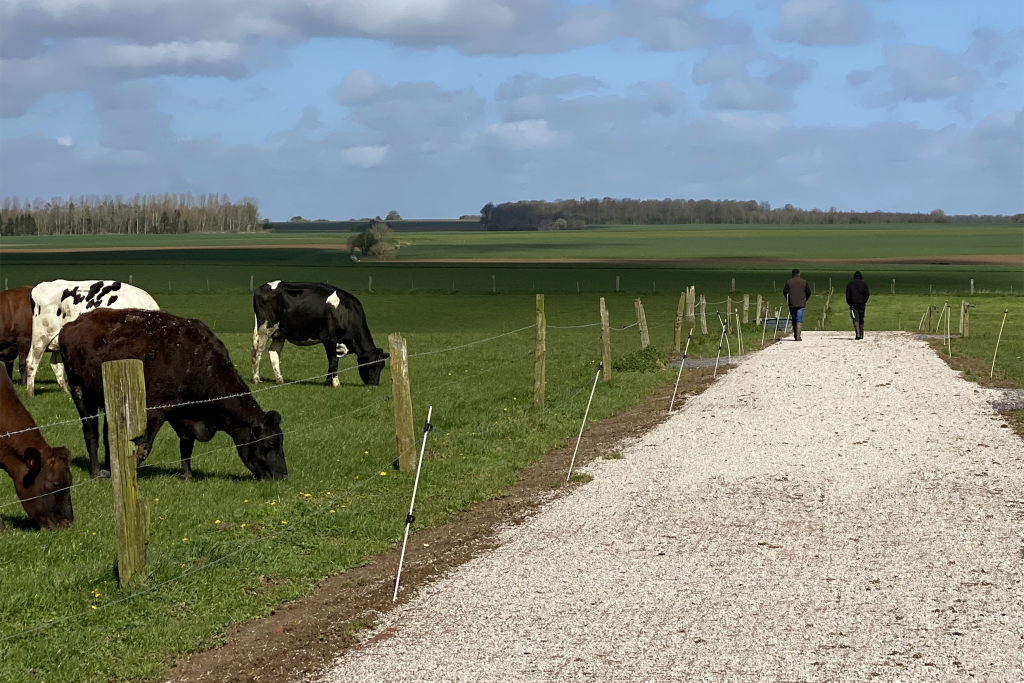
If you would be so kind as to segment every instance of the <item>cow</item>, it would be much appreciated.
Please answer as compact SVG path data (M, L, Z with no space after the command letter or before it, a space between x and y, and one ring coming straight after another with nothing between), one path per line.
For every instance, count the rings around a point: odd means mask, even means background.
M57 280L38 284L32 291L32 342L27 361L26 394L34 396L35 376L43 353L48 350L52 352L50 360L52 370L61 389L67 393L68 387L64 377L62 360L57 347L57 336L63 326L76 319L83 313L102 308L159 310L159 306L151 296L142 289L115 280L99 280L77 281Z
M106 423L103 430L107 470L98 468L98 414L104 407L102 364L112 360L142 359L146 389L147 423L145 434L136 441L138 462L145 460L162 425L167 421L179 438L181 461L180 477L191 479L191 458L195 441L207 442L219 431L225 431L233 440L242 463L259 479L283 479L287 477L280 414L275 411L263 412L232 363L227 348L204 323L159 311L106 309L86 313L62 329L57 342L65 363L72 398L83 421L83 431L90 460L90 473L93 478L109 475L110 457Z
M26 365L31 346L32 332L32 321L31 284L10 290L0 291L0 360L6 368L8 376L13 379L14 360L18 359L21 383L25 384L27 377L27 369Z
M351 294L328 284L272 281L262 286L253 295L255 322L252 351L253 383L260 383L260 364L263 353L269 343L269 354L276 382L281 385L284 381L280 368L280 353L286 341L301 346L322 344L326 352L328 361L327 386L340 386L338 375L338 360L349 352L355 352L360 376L365 385L378 385L381 372L389 355L374 344L361 303Z
M16 394L14 385L5 368L0 367L0 465L13 479L16 492L26 513L43 528L53 530L74 527L74 519L70 490L72 483L70 468L70 451L64 447L51 448L41 434L35 422Z

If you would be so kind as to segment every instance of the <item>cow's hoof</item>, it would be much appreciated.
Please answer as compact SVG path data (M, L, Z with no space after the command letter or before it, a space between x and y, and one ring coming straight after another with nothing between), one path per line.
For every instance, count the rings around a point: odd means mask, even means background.
M193 478L191 471L187 472L183 471L178 473L181 480L189 481Z
M253 377L252 382L253 384L257 384L261 383L261 379L257 377Z
M282 378L278 378L274 381L276 381L276 384L281 385L285 383L282 376Z

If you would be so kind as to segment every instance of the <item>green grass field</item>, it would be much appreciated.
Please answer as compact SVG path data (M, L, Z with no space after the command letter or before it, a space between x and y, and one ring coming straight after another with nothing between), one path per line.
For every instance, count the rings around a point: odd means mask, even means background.
M8 478L0 476L0 512L10 529L0 544L0 638L57 621L37 634L0 641L0 680L103 681L154 678L178 655L211 645L228 624L264 614L276 604L311 592L322 578L356 566L399 541L412 481L388 467L395 453L389 369L378 387L363 387L347 358L341 388L329 389L316 379L282 387L263 383L255 396L264 408L282 412L290 479L274 483L253 481L224 434L196 448L193 482L179 481L176 438L165 429L140 473L140 486L153 511L148 578L128 590L118 589L113 571L114 547L109 480L89 481L81 431L76 423L44 429L48 442L73 450L75 530L44 534L30 528ZM12 286L50 279L120 278L149 289L166 311L202 319L225 341L242 376L248 378L253 314L248 279L328 280L357 294L363 302L378 345L385 346L388 332L401 332L408 340L416 422L421 424L429 404L436 411L417 511L417 526L437 525L474 502L501 494L524 468L577 431L599 355L599 328L556 329L598 322L598 295L607 297L615 359L640 349L634 314L634 297L643 298L653 346L669 351L679 291L692 283L707 297L709 336L696 335L690 355L714 356L718 342L716 310L725 311L725 297L762 294L774 309L784 304L780 290L789 268L770 264L708 263L698 267L553 264L549 265L353 264L340 252L310 249L176 251L39 254L10 252L4 239L0 275ZM1020 267L920 265L862 269L876 292L868 307L867 330L916 329L926 306L972 302L971 338L953 342L953 353L990 359L1004 309L1010 310L995 372L1024 385L1024 303ZM532 407L533 331L527 330L446 353L417 355L499 335L534 323L534 291L548 293L548 407ZM611 384L599 386L591 416L596 420L629 406L675 374L668 370L650 374L616 373ZM816 291L807 309L807 330L820 319L829 277L838 292L824 329L852 333L841 295L851 268L804 268ZM39 395L22 399L41 425L78 417L69 398L60 392L44 364ZM287 346L281 357L286 381L314 377L327 371L322 349ZM761 330L750 324L742 327L747 351L760 348ZM501 234L510 239L547 239L547 233ZM995 253L998 235L972 253ZM646 254L663 255L658 242L650 242ZM271 378L269 361L264 359L263 378ZM164 246L192 238L166 238ZM887 293L895 277L898 295ZM966 294L973 277L977 294ZM365 291L372 275L375 294Z
M929 256L956 256L986 254L1020 254L1022 250L1022 226L1010 225L887 224L883 225L858 225L758 226L734 225L608 226L590 227L583 231L523 232L460 231L395 234L403 245L398 259L626 259L673 259L754 257L786 260ZM278 234L100 235L3 238L3 251L31 248L96 248L127 247L345 244L351 233L309 233Z

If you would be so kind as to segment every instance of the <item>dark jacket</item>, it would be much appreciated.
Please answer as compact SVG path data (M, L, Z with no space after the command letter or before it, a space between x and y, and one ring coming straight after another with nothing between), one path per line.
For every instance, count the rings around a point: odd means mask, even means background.
M870 294L868 284L859 276L855 276L855 278L849 282L846 288L846 299L848 306L855 307L863 307L868 301Z
M785 285L782 293L787 296L788 305L793 308L802 308L806 306L807 301L811 295L811 290L807 282L797 275L788 280Z

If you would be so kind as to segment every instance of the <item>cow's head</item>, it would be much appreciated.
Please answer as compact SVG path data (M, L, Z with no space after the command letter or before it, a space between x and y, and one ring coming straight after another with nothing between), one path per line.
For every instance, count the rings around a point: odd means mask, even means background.
M275 411L268 411L261 421L257 421L251 426L249 442L237 446L240 457L248 469L260 479L285 479L288 475L283 446L283 434L280 427L281 415Z
M28 447L21 458L28 469L21 482L18 493L27 514L43 528L54 530L73 527L74 521L70 490L72 482L70 470L70 451L64 447L52 448L42 453L34 447Z
M370 386L375 386L379 384L381 371L383 370L385 361L391 355L378 348L374 347L366 354L358 358L359 366L358 368L360 376L365 385Z

